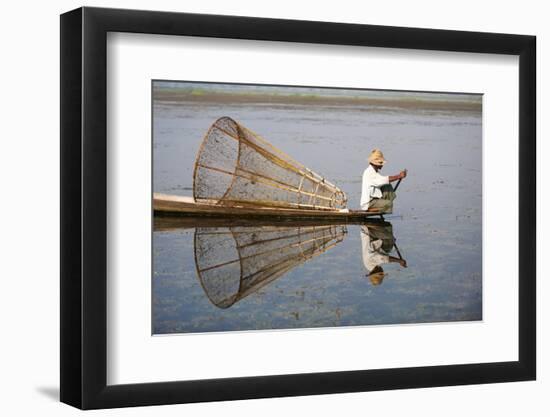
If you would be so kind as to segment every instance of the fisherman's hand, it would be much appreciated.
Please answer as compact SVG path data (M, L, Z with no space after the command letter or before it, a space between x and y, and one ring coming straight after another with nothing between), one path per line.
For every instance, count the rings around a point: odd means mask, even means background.
M406 268L407 266L406 260L402 259L399 262L402 267Z
M399 177L402 179L406 177L407 175L407 170L404 170L400 172Z

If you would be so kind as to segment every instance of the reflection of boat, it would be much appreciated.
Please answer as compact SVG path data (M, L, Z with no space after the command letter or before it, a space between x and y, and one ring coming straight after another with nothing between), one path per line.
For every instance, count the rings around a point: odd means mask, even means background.
M219 308L227 308L273 281L299 265L325 252L343 240L347 229L342 225L319 225L290 226L243 226L221 227L198 227L195 231L195 259L198 276L201 284L210 301Z
M302 219L289 218L284 220L271 217L257 218L229 217L230 218L197 216L155 216L153 219L153 230L156 232L165 232L186 229L193 229L199 227L205 228L210 227L227 227L248 226L252 227L267 226L290 227L320 226L343 225L364 225L366 224L374 226L378 225L382 226L389 223L374 217L364 221L348 220L344 222L340 219L326 218L318 219L314 218Z
M358 219L381 214L376 210L363 211L346 209L347 198L345 193L325 178L301 164L272 145L260 136L228 117L222 117L214 122L204 137L196 158L193 179L193 197L178 196L154 193L153 204L155 214L215 216L221 217L236 216L290 218L321 218Z

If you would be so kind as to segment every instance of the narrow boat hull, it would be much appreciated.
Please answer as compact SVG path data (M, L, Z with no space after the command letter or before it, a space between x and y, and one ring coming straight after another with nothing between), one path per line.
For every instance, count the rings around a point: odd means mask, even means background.
M340 210L334 209L330 210L298 209L293 209L269 207L251 207L233 206L229 207L220 205L203 203L198 203L191 197L162 194L155 193L153 197L153 207L155 216L200 216L218 218L222 217L225 218L235 217L242 218L270 218L293 219L330 219L348 221L358 221L375 216L380 216L388 213L382 213L378 211L348 210Z

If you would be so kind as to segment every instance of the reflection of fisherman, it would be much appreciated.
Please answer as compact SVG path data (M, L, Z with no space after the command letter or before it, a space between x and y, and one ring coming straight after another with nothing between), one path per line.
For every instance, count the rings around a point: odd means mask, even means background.
M403 267L407 266L406 261L400 258L393 257L389 254L395 244L391 224L387 224L387 226L371 226L363 225L361 228L361 236L363 263L368 272L369 279L373 285L380 285L386 274L381 265L386 263L397 262Z
M393 209L393 201L396 196L393 188L389 183L405 178L407 174L406 170L400 172L399 174L391 176L384 176L379 173L386 161L383 154L380 150L376 149L371 152L368 159L369 165L364 171L362 179L362 193L360 203L362 210L377 209L384 213L391 213Z

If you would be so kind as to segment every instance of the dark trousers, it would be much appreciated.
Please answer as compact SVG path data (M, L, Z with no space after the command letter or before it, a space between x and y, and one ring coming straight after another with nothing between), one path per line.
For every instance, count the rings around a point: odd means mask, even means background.
M370 201L369 205L369 209L376 209L384 213L392 213L393 209L393 202L396 198L396 194L393 188L390 184L380 187L382 194L382 198L374 198Z

